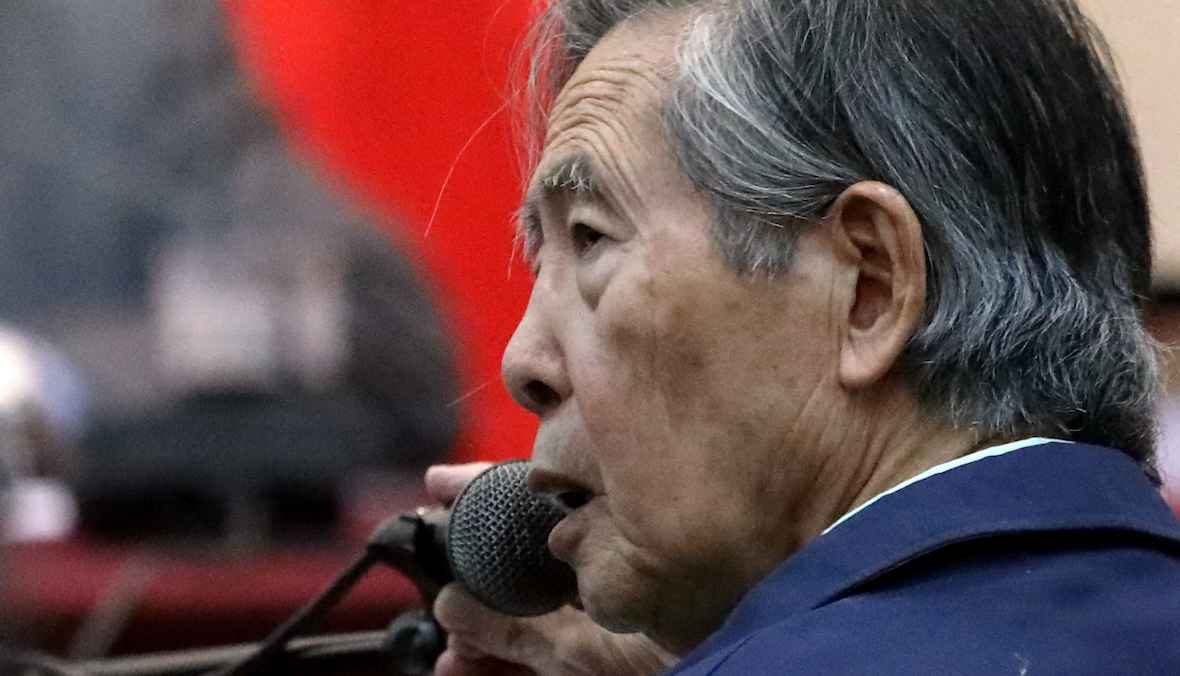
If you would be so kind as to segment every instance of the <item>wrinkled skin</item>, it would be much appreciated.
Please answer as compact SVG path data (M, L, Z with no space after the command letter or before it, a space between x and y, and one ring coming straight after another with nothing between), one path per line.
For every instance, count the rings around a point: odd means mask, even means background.
M676 166L658 110L665 97L676 36L691 16L683 12L646 15L617 25L588 55L557 98L542 155L523 212L535 282L528 308L503 357L504 380L515 400L540 418L529 487L564 503L570 512L550 535L550 549L576 570L583 613L571 610L522 624L505 624L476 610L454 589L441 596L435 611L454 637L441 674L466 655L468 667L487 654L546 673L638 673L619 664L655 669L668 662L644 639L608 637L585 620L622 634L639 632L671 654L684 654L717 628L734 604L758 579L857 504L933 465L967 453L983 441L953 430L918 408L895 363L921 316L925 295L925 257L920 225L904 198L888 185L861 182L848 188L819 220L801 227L790 271L775 276L740 274L729 268L710 238L713 209Z

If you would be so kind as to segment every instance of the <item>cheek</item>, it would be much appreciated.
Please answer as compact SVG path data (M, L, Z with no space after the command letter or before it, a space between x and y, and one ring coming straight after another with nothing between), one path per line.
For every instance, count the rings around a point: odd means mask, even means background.
M655 422L688 418L697 411L683 409L693 405L702 393L697 389L708 376L719 353L714 327L713 310L692 287L668 276L634 275L619 293L605 296L595 317L594 330L596 341L601 345L604 361L598 369L615 393L661 416Z
M597 358L585 368L597 392L609 393L632 417L643 417L648 425L665 432L674 422L699 417L700 385L708 379L722 350L715 334L719 318L726 310L716 305L717 288L726 286L732 276L722 265L706 236L692 228L656 232L612 250L591 268L609 270L608 282L593 286L597 294L591 307L589 336L594 348L584 352Z
M580 361L578 399L584 421L598 451L601 474L618 528L626 539L642 548L666 551L685 547L686 521L700 524L718 497L709 495L726 454L718 438L737 417L719 394L714 362L719 349L713 336L699 330L704 322L683 295L651 283L634 285L626 299L605 295L597 311L593 330L594 358Z
M600 446L610 452L613 448L620 456L617 460L640 466L659 458L669 458L669 437L674 436L678 421L690 416L685 409L694 399L683 385L689 380L688 371L703 371L707 355L688 330L693 324L666 289L643 276L626 286L626 293L606 294L595 314L592 333L594 359L584 362L585 381L590 388L579 393L580 402L591 396L595 399L585 412L587 425L599 435Z
M629 447L633 464L657 462L690 469L710 456L697 457L694 448L714 445L716 435L742 425L749 377L734 355L747 347L755 333L739 327L738 335L730 335L732 319L741 315L739 303L718 296L715 283L695 283L696 279L666 279L638 278L627 295L604 296L594 320L594 340L599 346L597 363L589 364L587 376L595 384L594 391L611 399L595 410L612 412L610 416L587 421L613 437L602 440L605 448ZM674 468L666 467L669 480L678 476Z
M783 475L783 450L791 450L790 476L812 476L808 453L794 453L813 444L804 434L814 407L809 405L824 379L822 365L829 359L822 340L809 340L822 316L803 307L799 299L771 287L754 287L721 271L717 276L634 277L624 293L605 293L586 334L594 358L581 361L579 400L587 429L598 447L600 470L621 533L632 543L673 557L680 553L702 557L725 542L760 537L751 512L766 511L765 504L793 505L806 487Z

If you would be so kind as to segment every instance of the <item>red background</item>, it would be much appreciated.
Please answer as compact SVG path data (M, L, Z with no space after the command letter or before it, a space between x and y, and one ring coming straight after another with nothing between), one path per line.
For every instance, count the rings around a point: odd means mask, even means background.
M532 11L527 0L223 0L242 65L264 104L273 112L296 154L310 160L322 176L372 211L401 246L417 263L455 340L464 426L454 454L456 460L528 457L536 422L510 400L499 378L499 358L528 299L529 269L513 258L512 219L521 194L523 173L511 133L514 112L508 107L509 73Z

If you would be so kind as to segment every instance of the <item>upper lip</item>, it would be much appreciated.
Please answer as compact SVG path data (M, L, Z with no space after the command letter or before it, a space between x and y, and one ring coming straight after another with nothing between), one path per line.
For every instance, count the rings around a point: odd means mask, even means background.
M584 484L566 475L550 470L534 466L530 471L527 477L527 487L533 492L550 498L556 503L558 507L566 511L572 511L580 507L595 497L595 492Z

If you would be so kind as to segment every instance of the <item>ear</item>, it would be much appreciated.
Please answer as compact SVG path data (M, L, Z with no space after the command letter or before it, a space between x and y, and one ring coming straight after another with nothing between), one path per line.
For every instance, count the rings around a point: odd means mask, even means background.
M921 318L926 296L926 256L920 222L904 197L894 188L878 182L862 182L847 188L830 208L824 220L849 268L846 311L841 324L842 336L839 369L840 382L847 389L861 389L879 381L895 363Z

